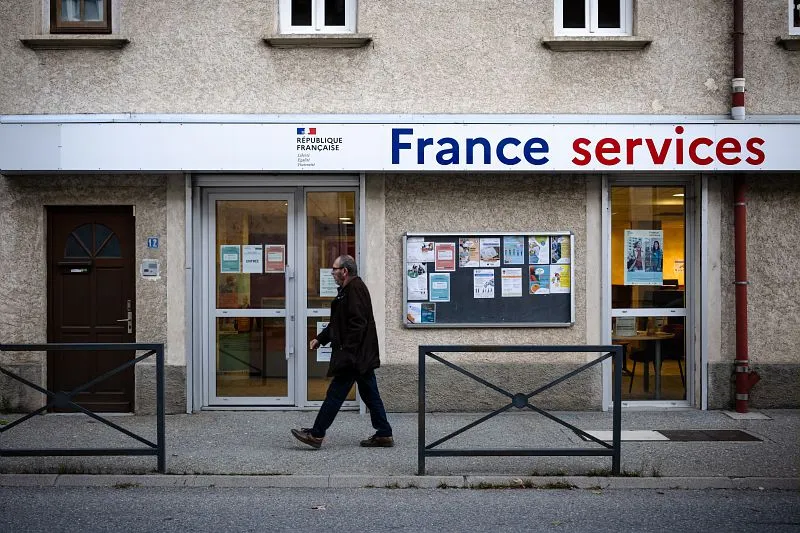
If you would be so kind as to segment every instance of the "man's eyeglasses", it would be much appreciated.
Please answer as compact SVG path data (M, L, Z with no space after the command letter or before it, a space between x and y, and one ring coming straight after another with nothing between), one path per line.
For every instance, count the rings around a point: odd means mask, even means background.
M331 270L334 271L341 270L345 268L346 267L332 267Z

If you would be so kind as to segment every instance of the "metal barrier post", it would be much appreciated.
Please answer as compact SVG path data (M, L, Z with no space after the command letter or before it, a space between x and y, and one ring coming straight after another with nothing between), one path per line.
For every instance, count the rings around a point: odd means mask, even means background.
M156 385L157 403L157 422L158 470L161 474L166 473L165 426L165 381L164 346L162 343L156 350L156 377L157 381Z
M615 476L620 474L621 460L621 414L622 392L622 373L624 346L614 346L614 354L613 358L614 364L614 370L612 394L613 410L613 444L612 467L612 472Z
M425 475L425 433L426 429L425 422L426 407L425 392L425 381L426 377L425 368L425 351L423 347L419 347L419 367L418 390L418 475Z

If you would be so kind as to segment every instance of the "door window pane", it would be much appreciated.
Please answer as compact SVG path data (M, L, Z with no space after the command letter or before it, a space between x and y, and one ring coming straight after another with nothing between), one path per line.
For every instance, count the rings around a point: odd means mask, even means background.
M217 309L281 309L285 308L285 269L278 265L286 265L288 206L284 200L254 201L227 200L217 202L216 210L217 228L216 266L217 278ZM247 265L246 258L260 257L260 264ZM228 257L224 265L222 261L223 249ZM283 258L276 260L282 252Z
M672 317L650 316L648 317L620 317L612 318L612 341L625 347L623 370L622 395L623 400L686 400L686 367L685 317Z
M307 304L309 309L329 308L335 292L330 269L336 257L346 254L356 257L355 191L339 191L337 192L308 192L307 197Z
M283 317L232 317L228 318L217 318L216 393L218 397L282 397L288 395L287 364L285 353L285 323Z
M685 279L685 212L683 187L611 187L611 232L612 308L650 308L685 307L683 295Z
M118 238L110 229L105 226L100 224L95 224L95 253L97 257L110 258L116 258L121 257L121 251L120 242Z
M92 256L74 232L73 234L69 235L66 241L64 256L66 258L75 258L77 257L82 258Z

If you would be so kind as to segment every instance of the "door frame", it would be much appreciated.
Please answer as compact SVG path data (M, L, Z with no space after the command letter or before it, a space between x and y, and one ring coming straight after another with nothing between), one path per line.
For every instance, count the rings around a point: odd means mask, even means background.
M186 267L191 271L187 301L190 319L187 329L191 378L187 380L187 411L214 410L297 410L318 408L320 401L307 402L306 364L304 355L307 344L305 327L295 327L294 388L294 399L285 405L261 404L211 405L208 394L209 372L209 333L208 240L209 222L206 216L209 194L247 194L249 199L254 194L294 194L294 210L295 246L295 265L302 265L295 268L295 311L296 324L301 325L307 314L305 293L306 287L305 273L306 210L305 199L307 191L355 191L356 209L357 261L362 257L364 200L365 200L364 175L319 175L299 176L286 174L270 175L244 175L194 174L187 176L187 186L191 192L187 195L187 235L187 256L191 258ZM360 406L358 402L345 402L344 409Z
M296 364L291 360L296 359L296 284L295 275L297 262L298 236L296 225L296 193L292 191L263 190L235 191L224 191L209 189L204 192L204 230L202 244L204 261L202 265L203 277L202 308L205 314L204 326L205 340L202 345L202 360L204 392L204 404L211 406L281 406L293 405L296 379ZM216 248L210 249L211 241L217 247L216 237L216 201L287 201L287 239L285 285L285 305L282 313L272 310L249 309L244 311L228 310L221 312L226 317L246 316L267 318L283 316L285 331L285 352L287 363L287 395L283 397L242 397L216 396L216 370L212 362L212 351L216 346L216 321L218 317L213 279L216 275Z
M623 408L648 408L659 409L700 407L696 392L696 382L704 380L705 371L704 360L697 357L701 352L697 339L704 338L702 315L699 305L702 297L698 273L704 271L700 266L706 255L700 250L702 214L697 211L704 203L702 182L700 175L675 174L666 176L640 175L630 176L602 175L601 210L602 215L601 230L602 234L601 259L602 269L601 342L607 345L612 344L611 333L612 303L611 287L612 283L611 262L611 186L684 186L686 191L684 199L685 219L684 297L685 313L685 356L686 400L625 400L621 402ZM603 385L602 408L605 412L613 407L612 396L612 362L607 358L602 364L602 379Z

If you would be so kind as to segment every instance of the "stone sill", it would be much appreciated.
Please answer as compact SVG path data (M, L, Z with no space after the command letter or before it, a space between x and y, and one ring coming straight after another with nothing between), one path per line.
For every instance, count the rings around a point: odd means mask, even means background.
M791 51L795 51L800 50L800 35L787 35L776 38L776 44L781 45L785 49Z
M263 38L264 42L269 46L276 48L359 48L368 45L372 40L371 35L361 34L276 34Z
M49 34L45 35L39 35L23 36L19 38L23 45L34 50L94 49L121 49L129 43L129 39L117 34L105 34L101 35L79 34L74 35L62 34Z
M642 50L651 44L652 39L632 36L558 36L543 38L541 42L544 47L556 52L585 51L621 51Z

